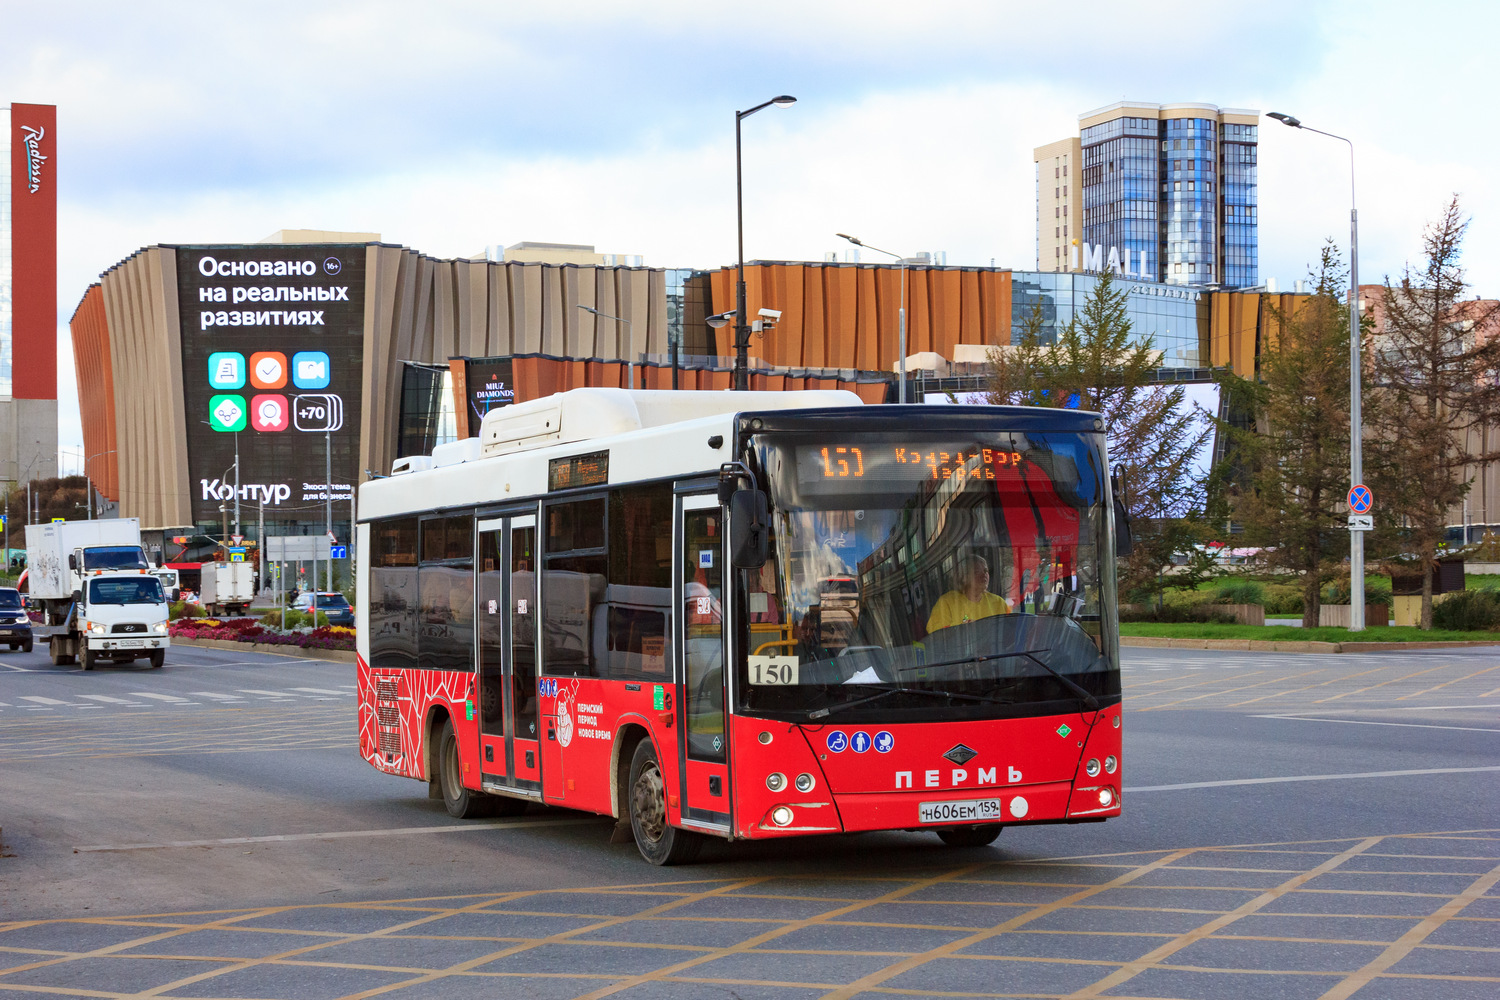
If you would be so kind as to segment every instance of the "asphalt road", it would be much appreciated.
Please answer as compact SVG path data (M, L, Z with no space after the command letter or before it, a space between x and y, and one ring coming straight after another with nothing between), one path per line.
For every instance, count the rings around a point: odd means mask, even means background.
M1481 998L1500 996L1500 648L1349 655L1282 655L1126 650L1125 816L1102 825L1010 828L991 848L951 850L928 834L883 834L713 846L690 868L652 869L629 844L608 844L611 821L539 808L516 820L455 823L418 783L381 775L356 758L352 665L175 646L165 668L53 668L43 654L0 653L0 997L66 997L828 997Z

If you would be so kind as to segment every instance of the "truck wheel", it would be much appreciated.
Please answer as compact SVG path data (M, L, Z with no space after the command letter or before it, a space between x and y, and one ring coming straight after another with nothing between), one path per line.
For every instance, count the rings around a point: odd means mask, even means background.
M94 669L96 662L96 657L93 651L86 646L79 651L78 658L82 669L86 671L90 671Z
M947 845L955 847L977 847L989 845L999 836L1003 828L1000 823L945 828L936 831L941 840Z
M162 667L164 663L165 650L155 650L150 654L149 659L150 665L153 669Z
M670 826L666 815L665 784L657 755L650 740L644 738L636 748L630 770L630 821L635 841L642 856L653 865L663 866L689 863L695 859L702 847L703 839L701 835Z
M52 662L54 666L66 665L72 663L72 655L60 653L58 644L49 644L49 650Z
M11 643L13 644L9 644L9 648L11 651L15 651L19 649L19 644Z

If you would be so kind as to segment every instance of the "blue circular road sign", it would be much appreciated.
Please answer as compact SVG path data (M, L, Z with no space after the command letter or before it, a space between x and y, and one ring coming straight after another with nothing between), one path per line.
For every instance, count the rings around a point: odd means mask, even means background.
M1363 484L1358 484L1350 489L1348 496L1348 504L1351 512L1357 514L1364 514L1369 512L1373 505L1373 495L1369 488Z

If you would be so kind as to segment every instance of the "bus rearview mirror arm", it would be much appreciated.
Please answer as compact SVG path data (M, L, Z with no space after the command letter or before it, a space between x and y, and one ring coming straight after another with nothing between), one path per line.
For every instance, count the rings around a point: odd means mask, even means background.
M742 489L734 492L729 500L731 562L735 567L743 569L757 569L764 565L768 558L769 546L769 518L767 497L763 491Z
M1133 550L1133 536L1131 521L1125 501L1122 484L1123 466L1116 466L1110 475L1115 525L1116 555L1120 559L1129 556Z

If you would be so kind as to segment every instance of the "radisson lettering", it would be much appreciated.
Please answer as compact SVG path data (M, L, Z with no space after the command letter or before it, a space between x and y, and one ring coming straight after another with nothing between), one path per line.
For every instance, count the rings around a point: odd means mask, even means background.
M28 180L30 193L38 193L41 182L41 168L47 157L40 152L40 143L45 135L45 128L35 128L23 125L22 129L26 151Z

